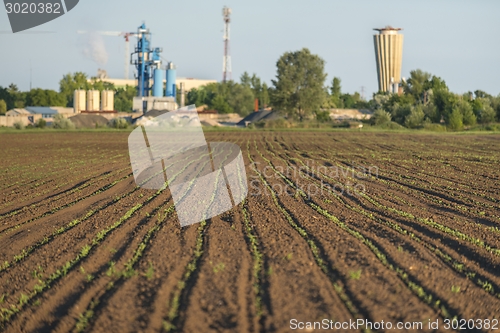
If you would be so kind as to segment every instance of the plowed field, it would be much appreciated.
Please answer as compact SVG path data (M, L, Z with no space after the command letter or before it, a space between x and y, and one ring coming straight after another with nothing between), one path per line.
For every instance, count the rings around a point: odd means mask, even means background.
M217 217L181 229L169 190L155 191L136 187L127 150L127 133L55 133L1 134L0 182L0 331L8 332L266 332L313 331L307 323L330 323L332 331L353 332L370 331L405 332L456 332L461 324L465 332L500 332L500 136L490 135L439 135L337 132L241 132L206 132L207 141L233 142L240 146L245 161L249 192L243 203ZM364 326L333 329L337 325L363 319ZM446 319L456 325L446 330ZM428 327L437 320L440 327Z

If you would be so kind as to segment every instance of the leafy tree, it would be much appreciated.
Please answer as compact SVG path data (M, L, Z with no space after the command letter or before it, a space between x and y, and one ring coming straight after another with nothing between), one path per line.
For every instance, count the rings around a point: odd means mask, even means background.
M476 124L476 117L473 111L473 107L472 106L468 101L463 99L459 99L457 102L456 106L462 115L463 117L463 125L468 126L472 126Z
M91 82L89 84L89 89L97 90L101 92L101 91L106 90L116 90L116 89L113 83L107 82L101 80L96 78L92 78Z
M53 118L53 128L60 129L73 129L75 128L75 124L68 119L64 117L64 116L60 114L56 114Z
M65 107L67 102L64 96L53 90L47 90L36 88L27 93L26 100L26 104L29 106L60 106Z
M87 90L91 88L91 84L87 80L87 75L81 72L77 72L73 74L70 73L63 76L63 79L59 82L60 90L59 90L66 100L67 101L66 106L73 107L74 91L80 89Z
M216 110L220 113L224 114L229 113L233 112L232 111L231 107L229 105L222 95L217 95L214 99L211 104L211 107Z
M418 128L422 126L424 121L425 114L421 105L417 105L416 107L412 107L410 112L405 118L404 125L409 128Z
M411 94L417 101L422 99L423 97L425 83L431 78L431 74L423 71L419 69L410 71L410 77L403 85L403 90L405 94Z
M230 81L222 84L223 88L227 89L225 94L223 96L227 102L232 112L235 112L242 116L245 116L252 112L254 107L254 95L251 88L240 84Z
M240 81L243 86L247 86L250 87L252 82L251 83L251 78L249 74L245 71L242 75L241 74Z
M108 123L108 127L119 129L125 129L129 127L129 125L126 119L125 118L121 118L117 117L116 118L112 118Z
M479 114L479 121L484 124L491 123L495 121L495 117L496 115L495 111L489 104L485 104Z
M341 79L337 77L334 77L332 81L332 85L330 88L330 98L334 108L343 108L344 106L343 101L341 98L342 93L341 92Z
M323 123L327 122L331 120L330 116L330 112L326 111L317 111L315 112L316 120L319 122Z
M477 99L478 98L492 98L492 96L485 92L481 90L476 90L474 93Z
M7 103L2 99L0 99L0 115L5 115L7 111Z
M371 118L370 119L371 124L376 125L382 125L391 122L391 115L390 113L385 111L382 109L377 109L373 114Z
M318 110L323 103L326 96L323 88L326 75L324 72L324 60L318 56L311 54L307 47L301 50L294 52L287 52L281 56L277 63L277 71L276 80L272 80L274 87L273 100L272 102L275 107L284 111L302 121L307 116Z
M127 85L125 88L120 88L116 89L114 99L114 106L115 110L125 112L132 112L133 104L133 99L136 95L136 88L132 86Z
M24 108L26 104L25 101L26 97L26 93L24 92L19 91L18 87L14 84L10 84L6 91L10 97L10 98L7 102L8 109L13 108Z
M448 127L453 130L461 130L463 127L463 116L458 108L455 108L451 113L448 118Z
M438 77L434 76L433 75L431 79L424 82L424 93L430 91L434 92L441 91L449 91L449 90L445 82L445 81Z
M455 107L457 103L458 97L452 93L446 90L442 90L434 91L433 89L433 96L432 100L438 111L439 117L440 119L443 118L447 124L449 122L449 118Z
M268 106L270 102L270 98L269 89L266 83L263 83L261 89L261 91L259 101L261 107L264 108Z
M35 125L37 128L41 128L42 129L46 127L46 123L45 119L41 118L39 118L35 124Z

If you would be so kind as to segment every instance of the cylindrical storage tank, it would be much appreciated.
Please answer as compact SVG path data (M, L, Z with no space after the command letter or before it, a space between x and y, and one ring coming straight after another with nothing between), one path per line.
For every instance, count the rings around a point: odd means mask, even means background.
M166 73L167 77L166 80L166 96L169 97L176 97L176 70L174 65L171 61L168 65Z
M82 113L80 112L86 110L86 91L84 90L75 90L74 95L74 102L73 100L74 112L77 113Z
M154 74L153 79L154 77L153 90L153 96L156 97L163 97L164 95L163 85L164 75L162 70L158 68L154 70Z
M88 91L87 92L87 111L99 111L100 109L100 92L97 90L90 90Z
M114 109L114 91L108 90L103 90L101 94L101 110L104 111L113 111Z

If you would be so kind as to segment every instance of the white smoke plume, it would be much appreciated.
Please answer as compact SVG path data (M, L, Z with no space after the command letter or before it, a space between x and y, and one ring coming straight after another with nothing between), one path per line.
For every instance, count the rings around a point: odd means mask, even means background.
M97 63L98 65L103 66L107 63L108 59L108 54L106 50L105 44L102 36L95 32L90 32L86 34L84 43L83 48L83 55L87 58Z

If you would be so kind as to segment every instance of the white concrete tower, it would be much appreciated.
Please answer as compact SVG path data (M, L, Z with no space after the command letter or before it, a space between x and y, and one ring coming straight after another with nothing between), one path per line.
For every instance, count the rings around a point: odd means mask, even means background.
M399 84L401 81L402 53L403 47L403 35L397 32L403 29L399 28L394 28L390 26L386 26L385 28L375 28L374 30L379 31L379 34L374 35L374 42L378 77L379 91L397 93Z

